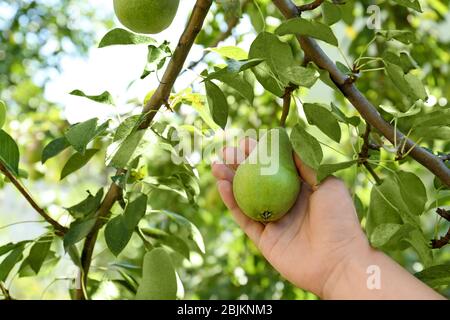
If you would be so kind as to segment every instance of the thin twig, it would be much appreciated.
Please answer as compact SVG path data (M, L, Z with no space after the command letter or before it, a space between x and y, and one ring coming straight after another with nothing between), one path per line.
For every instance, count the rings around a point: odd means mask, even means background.
M0 281L0 290L4 298L4 300L15 300L11 295L9 291L5 286L3 282Z
M450 228L449 228L445 236L441 237L438 239L432 239L431 242L431 247L434 249L439 249L450 243ZM436 213L441 217L448 221L450 221L450 211L447 210L443 208L436 208Z
M445 154L447 155L440 155L439 157L441 160L445 162L446 161L450 161L450 154Z
M431 242L431 247L434 249L439 249L445 246L450 243L450 227L446 235L437 239L432 239Z
M297 7L299 13L306 11L310 11L315 9L319 7L324 1L325 0L314 0L313 2L306 4L298 6Z
M67 228L58 223L57 221L50 217L46 211L38 205L31 195L21 183L4 165L0 163L0 170L12 183L16 188L33 208L36 212L40 214L43 218L55 228L57 235L62 236L67 232Z
M202 27L207 14L212 4L212 0L197 0L188 23L183 33L167 67L159 85L152 97L145 105L142 112L144 118L139 127L140 131L148 129L158 111L168 99L174 84L183 66L195 40ZM82 281L83 285L87 284L88 275L92 260L93 253L98 236L99 231L108 220L112 206L122 197L122 191L120 187L113 182L96 215L96 223L86 238L84 244L81 258L82 268ZM76 298L80 300L86 299L82 289L78 289L76 293ZM125 170L119 170L117 174L123 174Z
M404 134L394 128L386 121L382 117L372 103L370 103L364 95L351 83L346 83L347 76L340 72L334 63L319 46L316 41L306 36L298 35L297 38L305 54L320 68L328 72L332 80L339 89L358 111L363 118L383 135L393 144L396 138L403 139ZM406 139L406 149L411 151L409 155L428 169L446 185L450 187L450 170L440 158L427 150L417 145L413 140ZM298 16L299 10L295 4L289 0L273 0L273 2L287 19L293 18Z
M285 127L287 118L289 114L291 101L292 93L296 88L297 87L291 86L287 87L286 86L285 91L283 97L283 107L282 114L280 120L280 125L281 127Z
M437 208L436 211L437 214L446 220L450 222L450 211L446 210L442 208Z
M364 166L375 180L377 185L380 185L382 182L381 178L379 177L368 161L370 157L369 152L371 143L370 142L370 136L371 128L370 124L366 123L366 129L363 135L362 134L363 141L363 145L362 145L360 153L358 155L358 162Z

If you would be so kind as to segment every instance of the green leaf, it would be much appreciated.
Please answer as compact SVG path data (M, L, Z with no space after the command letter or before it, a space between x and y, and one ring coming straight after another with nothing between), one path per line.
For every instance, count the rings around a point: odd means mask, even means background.
M421 271L415 274L416 277L431 287L448 286L450 282L450 264L442 264L438 265L432 266Z
M290 83L300 86L308 88L312 87L320 76L319 72L313 68L310 67L306 68L300 66L292 65L294 66L287 67L283 75L288 79Z
M75 245L71 245L64 249L67 251L67 252L70 258L75 265L81 268L82 266L80 255L76 246Z
M380 224L391 223L399 224L406 223L415 227L419 227L418 217L410 211L408 206L405 203L402 198L398 183L395 179L385 179L381 185L372 187L369 210L366 225L366 229L369 235L371 235L375 228Z
M141 230L145 235L154 239L158 240L158 242L167 246L179 253L187 259L190 260L190 250L188 244L181 238L175 235L172 235L162 230L151 228L142 228Z
M357 163L356 159L351 161L344 162L340 163L330 164L321 164L317 172L317 178L318 182L320 182L329 176L338 171L343 170L352 166Z
M121 253L126 246L130 240L134 231L133 230L129 230L125 224L124 220L123 215L118 215L109 221L105 229L105 239L108 247L113 254L117 256Z
M129 45L150 44L155 44L157 41L152 38L147 36L135 34L128 31L120 28L115 28L117 29L110 30L102 39L99 45L99 48L115 45Z
M211 81L205 81L205 85L207 97L208 104L209 106L210 112L215 123L216 123L223 129L225 129L228 117L228 110L229 108L227 100L224 94L220 88L215 84Z
M5 245L1 246L0 247L0 257L13 250L17 248L26 244L27 243L32 242L28 240L25 241L21 241L16 243L9 243Z
M90 160L99 150L97 149L87 149L84 154L84 155L80 153L76 153L71 156L64 166L62 170L60 180L63 180L64 178L80 169L87 164Z
M4 131L0 129L0 161L9 171L17 176L19 175L19 160L20 158L19 149L16 143L12 137Z
M301 18L294 18L283 22L274 32L280 36L288 34L293 34L305 36L309 36L316 39L324 41L334 46L338 46L338 41L330 27L317 21L313 20L308 20Z
M292 131L290 138L294 149L296 153L305 164L314 169L317 170L319 167L323 157L322 149L319 142L303 128L299 125L296 125Z
M125 226L130 230L133 231L138 224L140 220L144 217L146 213L148 197L142 193L138 193L132 195L128 204L125 209L123 214Z
M68 129L65 135L67 140L73 147L77 151L82 154L85 152L87 144L95 138L97 134L97 124L98 118L94 118L75 125Z
M402 67L385 61L385 68L387 73L389 77L397 88L405 95L410 98L414 100L418 100L420 99L425 101L427 99L427 95L424 87L421 81L417 77L410 73L404 74Z
M140 193L132 194L132 195L128 204L125 209L123 214L111 219L108 223L105 229L105 239L108 247L114 255L118 256L123 251L130 240L135 229L139 222L145 215L147 207L147 195Z
M189 240L193 241L199 251L204 254L205 252L205 247L202 235L198 229L194 224L184 217L178 214L165 210L161 212L166 215L173 221L179 225L187 234ZM181 237L183 235L179 234L177 235Z
M141 117L140 115L134 115L127 118L123 121L120 124L115 131L114 139L113 140L114 142L118 141L123 140L129 136L133 131L136 127Z
M324 22L328 25L332 25L339 21L341 18L341 11L339 7L339 5L325 1L324 1L321 6L323 18Z
M320 130L336 142L340 142L341 135L341 131L340 127L336 118L327 107L319 104L305 103L304 102L303 106L305 114L309 124L317 126Z
M425 114L419 114L413 117L413 127L426 127L437 126L441 127L450 126L450 108L444 108Z
M10 252L10 254L4 259L0 265L0 281L5 281L7 278L9 274L14 267L23 257L23 252L25 247L24 244L18 246Z
M0 128L1 130L4 124L5 124L6 118L6 113L7 111L5 103L1 100L0 101Z
M192 93L191 89L184 91L182 98L182 102L192 107L198 114L203 121L213 130L217 130L219 127L213 120L208 108L206 106L206 99L203 95L196 93Z
M417 253L425 267L430 267L433 263L433 255L431 247L429 245L429 240L425 238L424 233L419 229L415 229L403 240L405 241L411 244L411 245Z
M30 266L35 273L38 274L50 250L51 245L53 241L54 237L53 235L47 235L38 239L38 240L31 248L27 260Z
M96 218L90 218L86 219L82 219L76 220L72 222L68 231L65 235L63 240L65 249L67 252L69 248L85 238L93 228L96 222Z
M217 72L208 76L209 79L216 79L224 83L229 86L235 90L244 98L248 100L252 105L254 96L253 86L248 83L242 76L236 73L232 72L228 72L228 68L225 68L218 71L224 70L225 72Z
M282 97L284 94L284 85L281 81L277 79L275 75L272 71L269 66L266 62L262 62L257 66L252 69L252 71L255 76L257 80L265 89L273 94L278 97Z
M142 273L143 273L142 279L139 285L135 299L138 300L172 300L176 299L177 285L176 273L170 257L163 248L156 248L145 254L143 261Z
M206 50L217 53L223 57L236 60L244 60L248 58L248 54L246 51L239 47L233 46L221 46L223 47L210 48L206 49Z
M75 90L70 93L72 95L81 97L86 98L95 102L102 103L102 104L115 105L114 100L111 95L108 91L106 91L99 95L88 95L83 92L80 90Z
M89 194L86 199L85 199L79 203L69 208L67 208L67 210L71 215L73 217L76 219L87 217L97 211L97 210L100 206L103 196L104 192L102 187L101 189L99 189L95 196L89 193Z
M295 63L293 56L291 47L286 43L282 42L276 35L266 32L261 32L253 42L250 48L249 57L252 59L264 59L264 62L253 68L253 72L258 81L266 89L276 95L281 97L284 93L284 89L289 83L289 79L286 78L286 70L290 69Z
M412 70L417 69L417 65L416 63L409 54L408 52L403 51L398 54L394 51L388 49L383 52L382 59L393 64L400 66L405 74L411 71Z
M108 163L108 165L117 168L125 168L130 160L136 158L136 151L141 143L145 133L145 130L138 130L131 133L126 139L121 142L117 142L111 146L119 145L117 152L116 151L114 155Z
M381 36L388 40L388 41L394 39L399 41L405 44L409 44L414 43L416 42L416 38L413 32L412 32L408 30L378 30L376 34Z
M70 145L69 141L65 137L61 137L51 141L49 144L47 144L43 150L42 154L42 158L41 160L43 164L48 160L51 158L56 156L69 147Z
M331 104L331 111L340 122L351 125L355 127L356 127L360 124L361 120L359 116L347 117L332 101Z
M380 105L380 108L391 115L396 118L402 118L412 116L416 114L420 113L421 109L420 104L415 103L411 108L404 112L398 111L395 107L386 105Z
M425 187L421 180L418 176L411 172L399 171L396 175L399 186L400 192L403 200L408 207L410 212L415 215L419 216L423 213L425 209L425 205L427 201L427 195Z
M394 235L400 230L402 226L401 224L389 223L382 223L384 224L380 224L375 228L370 237L370 241L371 245L377 248L380 248L389 242Z
M409 8L410 8L418 12L423 12L419 1L417 0L392 0L395 2L399 5Z
M159 70L163 67L165 63L167 58L172 54L167 42L165 42L158 47L153 45L148 45L147 63L143 72L140 79L143 79L153 72Z

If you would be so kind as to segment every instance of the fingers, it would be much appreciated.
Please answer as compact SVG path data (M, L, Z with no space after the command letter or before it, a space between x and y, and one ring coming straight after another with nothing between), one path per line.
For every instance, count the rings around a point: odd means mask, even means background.
M309 185L310 185L313 190L316 190L318 182L317 181L317 175L315 171L311 168L302 162L300 158L294 153L294 157L295 163L303 180Z
M235 172L230 168L226 165L222 163L213 163L212 168L212 173L214 177L218 180L224 180L232 182Z
M222 150L221 154L224 164L228 165L231 169L236 170L238 166L245 158L246 157L244 153L240 148L230 147L224 147Z
M257 141L251 138L247 137L245 138L243 138L240 142L240 149L243 150L244 153L246 157L251 153L256 146L257 145Z
M260 223L250 219L240 210L235 200L232 189L232 185L230 181L222 180L218 180L217 185L218 189L223 201L227 207L231 212L235 220L238 224L253 242L258 245L261 235L265 227Z

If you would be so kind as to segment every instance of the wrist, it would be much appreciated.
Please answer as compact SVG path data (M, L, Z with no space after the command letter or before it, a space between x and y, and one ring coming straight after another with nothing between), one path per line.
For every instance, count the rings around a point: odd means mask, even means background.
M344 297L343 291L349 290L350 292L354 287L363 288L367 288L367 273L368 267L374 263L379 252L372 248L367 241L362 241L355 244L339 262L335 266L328 275L325 281L320 295L322 299L340 299Z

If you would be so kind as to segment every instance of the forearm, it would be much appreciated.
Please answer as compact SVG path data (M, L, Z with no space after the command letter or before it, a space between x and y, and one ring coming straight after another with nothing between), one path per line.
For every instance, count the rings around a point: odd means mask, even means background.
M382 299L386 300L391 299L407 300L414 299L424 300L439 299L445 298L416 278L383 253L374 249L369 248L365 254L359 257L352 257L346 263L342 263L332 274L324 287L323 294L323 299L372 299L377 300Z

